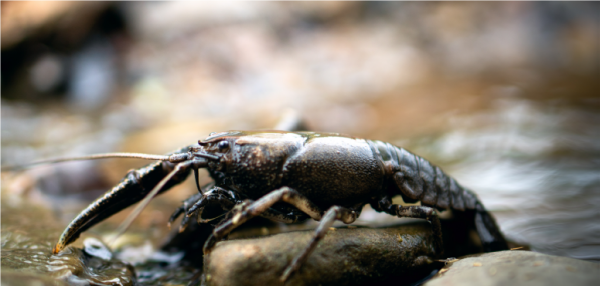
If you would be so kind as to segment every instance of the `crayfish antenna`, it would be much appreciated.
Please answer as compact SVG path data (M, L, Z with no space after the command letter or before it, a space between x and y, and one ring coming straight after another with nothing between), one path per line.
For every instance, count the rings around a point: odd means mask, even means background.
M62 162L73 161L92 160L114 158L125 158L140 159L151 160L174 161L173 156L157 155L150 154L136 153L117 152L115 153L104 153L82 156L71 157L63 158L55 158L37 161L22 165L10 166L2 166L0 171L18 171L26 169L35 166L40 165L57 163Z

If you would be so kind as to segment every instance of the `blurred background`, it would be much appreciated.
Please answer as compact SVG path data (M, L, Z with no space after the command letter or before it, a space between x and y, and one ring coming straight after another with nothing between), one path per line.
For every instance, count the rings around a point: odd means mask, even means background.
M22 164L38 159L117 151L162 154L204 138L212 131L273 128L282 115L293 110L299 114L313 131L328 131L387 141L408 149L438 165L465 186L475 191L495 216L508 239L531 246L534 251L600 262L600 23L598 2L503 2L499 3L407 2L208 2L1 2L1 85L2 165ZM28 204L51 209L62 227L93 199L119 181L129 169L145 163L112 160L104 162L80 162L41 167L3 180L2 206ZM166 211L197 190L191 183L160 199L170 204ZM139 224L162 225L168 213L152 212ZM2 211L3 236L8 216ZM15 210L11 216L28 216Z

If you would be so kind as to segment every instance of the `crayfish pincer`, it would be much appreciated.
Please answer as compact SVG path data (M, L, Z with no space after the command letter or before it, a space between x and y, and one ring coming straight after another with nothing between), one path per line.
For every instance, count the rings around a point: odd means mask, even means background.
M377 211L400 217L428 219L441 247L441 229L437 211L449 209L460 212L472 220L485 251L507 250L507 244L494 219L486 210L475 194L461 186L439 168L425 160L403 149L384 142L348 137L332 133L266 131L230 131L212 134L195 144L181 149L141 169L131 171L119 184L80 213L69 225L54 248L55 254L77 238L81 232L111 215L144 198L150 198L183 181L192 170L197 174L198 168L206 168L215 182L205 191L198 187L200 193L191 207L180 208L171 219L184 212L189 216L196 214L200 215L206 206L215 205L231 212L216 227L204 246L204 253L210 252L217 242L251 218L259 216L282 222L291 223L311 218L320 222L311 240L304 250L290 262L280 278L283 282L297 270L308 257L336 220L349 224L356 220L367 203ZM420 201L421 205L403 206L392 203L392 198L399 195L408 203Z

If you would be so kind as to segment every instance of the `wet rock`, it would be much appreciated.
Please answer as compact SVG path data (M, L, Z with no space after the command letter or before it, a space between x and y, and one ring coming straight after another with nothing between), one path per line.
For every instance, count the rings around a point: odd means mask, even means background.
M527 251L502 251L475 255L462 258L457 261L450 263L445 267L433 278L425 284L426 286L449 285L459 285L463 286L474 285L568 285L572 286L581 285L597 285L600 281L600 264L564 257L555 256Z
M434 261L439 258L439 250L435 249L431 227L426 223L417 223L385 228L338 228L329 231L325 237L299 270L291 276L285 285L362 285L378 281L390 280L396 277L403 277L393 283L408 283L426 276L435 266ZM266 237L225 241L218 243L210 254L205 259L204 266L206 285L282 285L279 279L285 268L296 255L306 247L313 234L312 230L276 234Z

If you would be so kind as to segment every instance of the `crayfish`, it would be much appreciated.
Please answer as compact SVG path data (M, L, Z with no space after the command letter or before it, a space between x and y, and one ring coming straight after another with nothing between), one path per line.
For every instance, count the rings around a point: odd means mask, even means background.
M440 169L419 156L385 142L349 137L334 133L268 131L230 131L218 133L212 133L205 139L165 156L159 156L130 153L119 153L89 156L75 159L90 159L112 157L131 157L159 160L142 168L130 171L121 182L82 211L68 226L53 249L56 254L79 237L80 233L108 217L141 200L147 201L183 181L193 170L200 193L191 207L182 207L175 211L171 221L184 212L187 216L200 215L206 206L215 205L229 211L229 215L217 225L203 247L206 254L232 231L253 217L260 216L276 221L292 223L309 219L320 221L312 239L302 252L293 259L281 275L280 280L285 282L306 260L336 220L350 225L358 218L367 203L374 209L394 216L425 219L429 221L441 246L441 229L437 211L449 209L466 214L473 222L485 251L508 250L507 244L494 220L474 193L460 185ZM207 169L214 182L204 191L198 184L198 171L201 167ZM420 201L421 205L404 206L392 203L392 198L399 195L408 203Z

